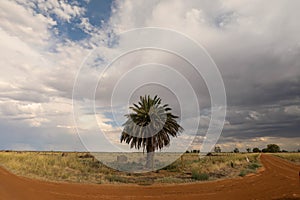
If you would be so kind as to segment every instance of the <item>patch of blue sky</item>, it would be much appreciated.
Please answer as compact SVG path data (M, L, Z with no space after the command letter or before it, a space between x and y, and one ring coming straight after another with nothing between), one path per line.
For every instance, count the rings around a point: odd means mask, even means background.
M93 26L97 28L101 28L103 24L102 21L105 22L109 19L111 14L111 10L112 0L91 0L91 1L87 3L84 1L80 1L80 6L84 6L86 8L86 12L84 16L81 16L89 19L89 23ZM69 39L73 41L77 41L88 38L90 35L82 30L79 26L81 22L81 18L77 17L70 21L71 22L66 22L58 21L57 26L59 32L58 36L67 37L67 39Z
M111 121L105 121L105 125L106 124L110 125L115 128L118 127L122 126L122 125L125 121L125 120L121 122L119 120L118 123L112 113L107 112L103 114L105 115L105 117Z
M87 2L86 0L80 0L76 1L76 5L82 7L86 9L85 15L73 18L69 21L61 20L59 17L52 13L43 13L43 11L39 10L38 6L35 3L35 7L32 9L37 13L41 13L41 14L50 16L54 20L55 20L57 24L51 28L51 29L59 39L63 41L68 40L75 41L79 41L90 37L89 33L85 32L80 26L82 18L88 18L90 24L97 28L101 28L104 23L108 21L111 15L111 11L113 0L91 0ZM71 6L75 2L70 1Z
M113 2L113 0L92 0L88 3L87 8L87 10L86 14L89 19L90 24L96 27L101 27L102 24L101 21L106 21L110 18L111 14L111 9Z
M68 39L74 41L78 41L86 38L89 37L89 34L84 32L78 25L81 23L81 20L77 18L76 19L69 21L71 22L66 22L59 20L55 19L57 20L57 25L53 27L53 32L55 28L57 31L58 29L58 33L56 36L63 40ZM54 16L53 18L55 18Z

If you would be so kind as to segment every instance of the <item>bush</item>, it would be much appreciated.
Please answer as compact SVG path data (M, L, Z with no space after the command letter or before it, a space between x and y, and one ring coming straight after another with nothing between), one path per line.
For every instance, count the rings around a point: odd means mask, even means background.
M266 148L262 149L263 154L264 153L267 153L269 151L267 150L269 149Z
M260 165L256 163L251 163L253 164L248 165L248 168L252 170L255 170L260 167Z
M279 152L280 152L280 147L278 145L274 144L268 144L267 147L268 152L274 153Z
M195 180L197 180L204 181L209 179L209 175L206 173L198 173L197 171L193 171L192 173L192 177L191 178Z
M248 171L244 170L242 170L239 175L239 176L243 177L247 175L248 173Z
M239 149L237 148L236 148L232 151L235 153L239 153Z
M209 154L208 152L206 156L213 156L213 155L210 151Z

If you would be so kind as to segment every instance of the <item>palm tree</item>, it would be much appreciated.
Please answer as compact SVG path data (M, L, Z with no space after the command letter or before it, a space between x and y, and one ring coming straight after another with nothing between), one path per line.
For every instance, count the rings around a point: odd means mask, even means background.
M123 141L130 145L130 148L143 149L143 152L147 151L147 156L146 167L149 168L153 167L153 159L155 150L161 149L165 146L169 146L170 142L170 137L177 137L178 133L183 131L183 128L178 124L176 120L179 117L174 115L170 112L171 108L167 105L169 104L162 105L159 97L155 96L153 99L149 96L141 96L138 105L134 103L132 107L128 107L134 112L124 116L127 116L127 121L123 124L124 128L121 135L121 144Z

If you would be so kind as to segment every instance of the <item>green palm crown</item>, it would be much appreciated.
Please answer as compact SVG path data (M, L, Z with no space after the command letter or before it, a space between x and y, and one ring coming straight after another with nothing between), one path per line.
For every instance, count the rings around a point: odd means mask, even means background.
M156 150L161 149L165 146L168 146L170 143L170 137L177 137L178 134L183 131L183 128L178 124L176 120L179 117L174 115L170 112L171 108L167 105L169 104L162 105L159 97L155 96L153 99L149 96L141 96L138 104L134 104L130 108L133 112L129 114L125 115L127 117L127 121L123 124L124 128L121 135L121 144L123 141L130 145L130 149L134 147L138 149L143 148L143 151L152 152Z

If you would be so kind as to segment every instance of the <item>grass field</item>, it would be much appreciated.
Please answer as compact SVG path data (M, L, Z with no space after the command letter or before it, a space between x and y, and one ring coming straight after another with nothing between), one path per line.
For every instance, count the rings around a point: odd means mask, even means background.
M70 182L93 183L101 184L102 183L132 183L146 185L154 183L181 183L212 180L242 176L253 173L261 166L259 162L259 154L223 153L215 154L211 156L206 156L199 158L198 154L184 154L177 160L171 164L159 170L153 172L143 173L129 173L113 170L100 162L93 156L87 153L82 153L44 152L0 152L0 165L16 174L28 177L43 179L53 181L65 181ZM116 157L113 153L110 155L112 164ZM132 164L134 161L127 160L124 166ZM167 157L168 155L163 155Z
M293 162L300 164L300 154L299 152L295 153L297 152L293 153L274 153L273 155L277 156L279 157L290 161Z

